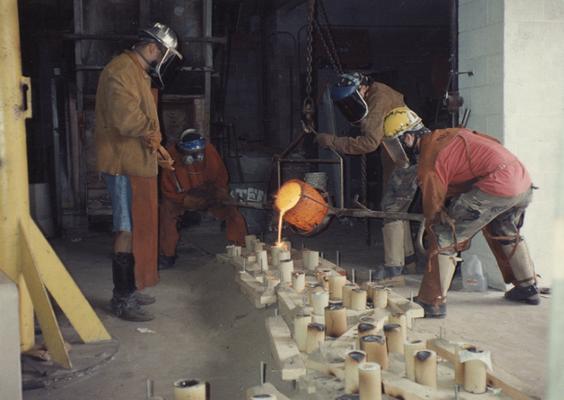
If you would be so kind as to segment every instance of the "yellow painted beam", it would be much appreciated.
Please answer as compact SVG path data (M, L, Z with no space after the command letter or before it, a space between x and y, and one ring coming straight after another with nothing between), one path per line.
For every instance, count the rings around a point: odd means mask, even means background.
M20 322L20 334L21 350L22 352L30 350L34 346L35 342L34 310L32 302L23 274L20 274L18 281L19 300Z
M33 243L32 253L36 259L41 260L37 265L38 270L45 285L62 310L65 314L80 337L85 342L92 342L112 339L109 334L58 257L40 231L31 219L27 226L25 234L29 243Z
M18 0L0 0L0 75L0 270L18 285L20 298L21 349L29 349L34 343L34 330L33 309L38 318L48 350L54 360L68 369L71 365L45 285L63 310L83 340L88 342L111 339L108 333L64 267L30 217L29 209L28 166L26 142L25 120L32 117L30 79L22 76L18 6Z
M21 269L32 300L39 323L50 355L53 360L65 368L71 368L71 362L67 351L64 345L64 341L55 315L49 298L38 270L37 271L38 260L33 253L29 251L31 242L25 233L26 233L22 223L23 242L21 248L22 253L21 262Z

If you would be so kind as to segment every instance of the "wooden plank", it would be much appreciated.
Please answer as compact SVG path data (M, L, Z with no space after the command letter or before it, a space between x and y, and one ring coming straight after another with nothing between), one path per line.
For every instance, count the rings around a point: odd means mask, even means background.
M388 309L393 313L400 313L406 315L407 323L407 327L411 329L413 319L418 318L424 318L424 311L422 307L418 304L407 299L390 290L388 294Z
M281 372L282 380L296 380L301 376L306 374L306 368L301 354L294 340L293 340L289 329L282 317L277 316L266 318L266 328L270 339L272 354Z
M266 394L274 395L277 400L290 400L290 398L279 392L275 386L268 382L260 386L257 386L250 388L246 391L246 399L251 400L253 396L257 395Z
M255 278L246 272L236 272L236 281L239 285L242 292L256 308L264 308L269 305L276 303L277 300L277 296L274 289L266 289L264 285Z
M524 393L520 390L509 384L498 377L492 372L487 371L487 381L489 386L501 389L503 394L505 394L515 400L528 400L534 398ZM435 351L437 355L454 364L455 360L455 344L443 339L431 339L427 341L427 348Z

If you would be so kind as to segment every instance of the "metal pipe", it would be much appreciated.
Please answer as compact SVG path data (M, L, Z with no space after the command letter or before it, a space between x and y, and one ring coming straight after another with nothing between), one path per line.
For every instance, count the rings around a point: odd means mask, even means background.
M47 33L55 36L60 36L64 40L82 41L85 40L107 40L111 41L130 40L136 40L140 38L136 35L107 34L104 33L100 34L68 33L60 35L59 33L54 32L52 33ZM225 37L185 37L180 39L180 42L187 43L203 43L226 44L227 40Z

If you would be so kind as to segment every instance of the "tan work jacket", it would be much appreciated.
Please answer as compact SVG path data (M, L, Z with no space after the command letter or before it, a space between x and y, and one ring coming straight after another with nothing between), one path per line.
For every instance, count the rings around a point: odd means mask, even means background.
M156 154L152 154L143 142L143 137L149 134L159 130L157 108L151 90L151 81L150 77L135 58L132 52L127 51L116 57L105 67L100 76L97 89L96 101L95 139L98 171L114 175L124 175L144 177L152 177L157 175L158 169Z
M333 144L335 149L341 153L355 155L371 153L378 148L384 136L383 125L384 119L388 112L397 107L405 106L403 95L385 84L378 82L373 82L370 86L366 94L366 100L368 107L368 114L365 119L361 121L361 129L362 135L355 138L351 137L336 137Z

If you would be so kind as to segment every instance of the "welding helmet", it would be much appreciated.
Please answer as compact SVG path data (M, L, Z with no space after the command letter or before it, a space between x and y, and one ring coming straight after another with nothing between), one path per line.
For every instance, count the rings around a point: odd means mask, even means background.
M177 49L178 45L178 39L176 33L171 28L164 24L156 22L151 26L141 30L139 34L141 41L149 41L157 43L162 53L162 58L151 65L151 75L161 89L164 88L163 76L167 68L176 56L181 61L183 57Z
M205 138L198 133L195 129L186 129L181 134L176 146L177 150L182 154L182 161L184 165L189 165L203 161L205 157L205 152L206 142Z
M384 118L384 139L382 143L397 167L407 168L412 163L416 162L416 146L407 147L404 141L406 133L411 133L418 137L430 131L423 125L421 118L409 108L404 106L392 109Z
M367 116L368 112L368 105L359 91L360 85L369 85L369 78L357 72L353 73L345 73L340 75L338 81L331 89L331 98L334 103L339 109L346 119L352 124L357 124Z

